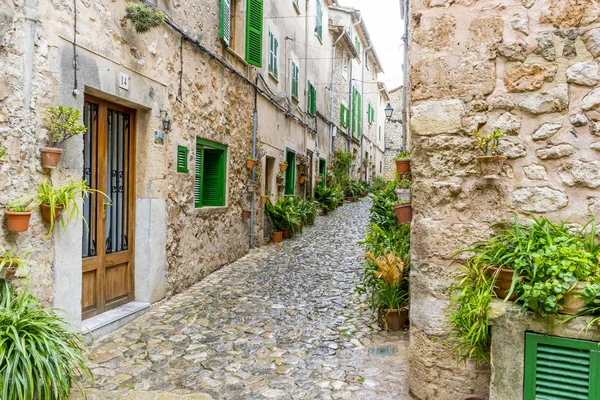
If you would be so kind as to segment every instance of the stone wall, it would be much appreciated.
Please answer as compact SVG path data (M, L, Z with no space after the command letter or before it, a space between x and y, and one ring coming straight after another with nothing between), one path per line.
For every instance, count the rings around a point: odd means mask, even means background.
M517 214L523 217L528 213L580 223L589 218L589 211L599 215L600 163L599 159L600 81L599 68L595 58L600 55L600 10L595 2L552 0L505 0L501 5L493 1L413 0L412 4L410 37L410 146L413 152L413 199L414 215L412 233L410 387L416 399L460 399L489 393L489 369L456 363L447 318L448 288L452 281L450 274L459 265L451 259L454 252L489 234L489 225ZM501 127L507 134L500 147L509 159L498 182L481 180L476 158L479 154L472 139L472 131L479 126L485 131Z
M396 176L395 156L403 150L403 128L401 123L386 120L385 125L385 147L383 173L385 180L394 180ZM401 120L403 106L402 105L402 98L403 88L399 87L389 91L390 103L394 111L392 119L397 120Z

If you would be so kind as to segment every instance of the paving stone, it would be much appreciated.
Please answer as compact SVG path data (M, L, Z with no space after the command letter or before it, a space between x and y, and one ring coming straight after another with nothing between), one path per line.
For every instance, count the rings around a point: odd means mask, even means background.
M90 399L286 399L381 399L408 400L408 333L382 333L377 326L377 316L367 305L366 299L355 293L354 288L363 275L362 256L364 249L357 244L365 237L370 200L364 200L347 205L317 220L316 225L304 229L303 233L279 245L269 245L252 251L246 256L222 268L187 290L154 307L149 313L94 343L91 366L95 375L95 386L88 381L83 383ZM73 398L82 398L78 393Z

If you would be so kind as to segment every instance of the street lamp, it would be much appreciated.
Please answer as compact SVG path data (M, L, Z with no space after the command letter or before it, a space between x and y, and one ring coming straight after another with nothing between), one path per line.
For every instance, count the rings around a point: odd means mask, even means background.
M388 103L385 109L384 109L387 121L390 122L398 123L402 123L402 120L400 120L392 119L392 117L394 110L391 104L392 103Z

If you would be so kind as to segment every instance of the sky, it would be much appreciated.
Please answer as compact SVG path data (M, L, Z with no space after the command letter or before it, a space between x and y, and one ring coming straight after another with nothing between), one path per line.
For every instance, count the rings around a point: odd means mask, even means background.
M384 82L389 90L393 89L402 85L402 59L403 53L402 42L403 28L402 21L400 17L400 0L338 0L340 5L359 9L361 12L374 45L378 56L381 61L385 74L379 75L379 80Z

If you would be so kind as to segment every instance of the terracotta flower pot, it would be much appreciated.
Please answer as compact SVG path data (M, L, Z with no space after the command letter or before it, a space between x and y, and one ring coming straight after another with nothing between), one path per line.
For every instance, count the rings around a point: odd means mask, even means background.
M484 179L499 179L499 175L505 162L508 158L504 156L482 156L477 158L478 162L482 175Z
M48 205L44 204L40 204L40 208L42 216L42 219L46 222L51 222L51 207ZM60 219L62 215L64 208L63 206L55 206L55 209L54 222L58 222Z
M52 169L56 168L60 158L64 150L59 148L45 147L41 147L40 150L41 153L42 167Z
M10 265L5 265L0 271L0 279L9 280L13 279L15 276L17 272L18 268L12 264Z
M323 178L322 177L319 177L315 178L315 181L317 185L321 184L323 180Z
M285 186L284 184L280 184L279 183L278 188L280 192L284 190Z
M282 231L283 240L284 239L288 239L289 237L289 232L287 228L284 228Z
M400 309L380 309L380 325L385 329L391 331L397 331L402 329L406 325L408 318L408 308L404 308Z
M396 189L396 191L395 191L399 202L406 201L411 201L411 189Z
M304 176L300 176L299 179L299 184L303 185L304 183L305 185L306 178Z
M505 269L493 267L488 267L486 272L490 277L494 275L499 270L496 280L494 290L499 299L506 299L511 287L514 275L514 270ZM508 300L513 301L517 300L517 294L514 292Z
M284 163L280 163L280 169L283 173L284 172L287 170L288 166L288 164Z
M243 210L242 215L244 219L250 219L252 212L249 210Z
M273 242L278 243L279 243L283 241L283 232L272 232L272 238Z
M396 170L398 174L406 174L410 172L410 160L396 160Z
M262 205L265 205L266 204L268 199L269 199L269 196L265 195L262 195L261 197L261 201Z
M19 212L5 211L5 215L6 217L8 230L14 232L24 232L28 230L30 219L33 212L32 211L26 212Z
M393 206L396 214L397 219L400 224L410 224L412 220L412 207L411 203L406 203L408 204L400 204Z
M248 159L246 165L247 169L251 169L250 170L254 168L256 163L256 160L250 159Z
M345 201L347 202L351 202L353 201L353 197L347 196L349 197L345 197Z
M566 293L564 297L563 304L560 304L561 308L560 307L559 313L564 314L574 315L584 307L587 303L580 296L583 292L585 285L590 282L578 282L571 290Z

